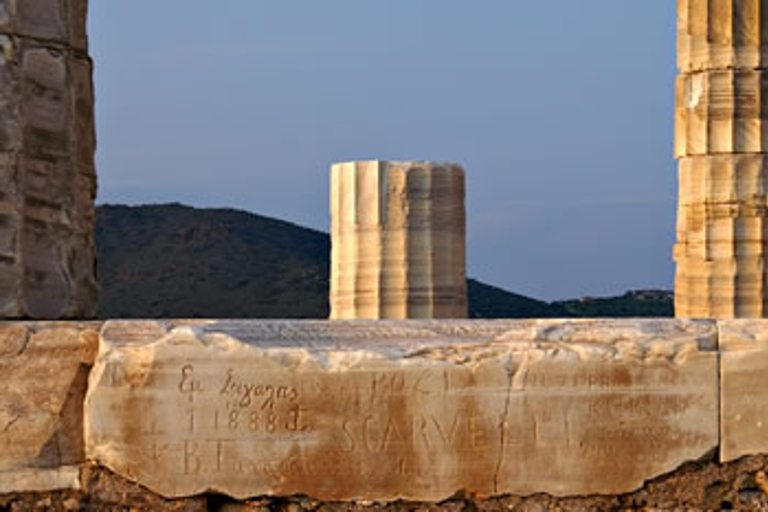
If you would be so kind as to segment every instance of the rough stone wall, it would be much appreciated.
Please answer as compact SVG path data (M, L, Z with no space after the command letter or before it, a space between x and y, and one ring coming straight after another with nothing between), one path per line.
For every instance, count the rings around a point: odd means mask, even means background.
M330 301L332 319L465 318L468 314L466 282L465 201L464 170L457 165L444 163L367 161L333 165L331 184L332 252Z
M0 0L0 318L88 318L96 315L97 291L93 234L95 218L94 201L96 186L94 159L95 141L92 75L92 63L88 55L86 31L87 0Z
M679 317L735 318L768 316L768 274L767 261L768 173L766 167L768 84L766 77L768 30L768 0L678 0L679 39L678 46L680 75L677 79L675 156L680 159L679 206L675 259L677 263L675 314Z

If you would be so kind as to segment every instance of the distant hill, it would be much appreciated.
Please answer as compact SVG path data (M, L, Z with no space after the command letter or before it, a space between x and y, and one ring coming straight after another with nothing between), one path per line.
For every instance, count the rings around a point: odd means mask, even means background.
M132 206L106 205L98 207L96 237L101 288L100 317L106 318L327 318L329 311L328 297L330 241L327 234L282 221L232 209L198 209L178 204ZM470 279L468 285L470 316L474 318L537 318L592 316L671 316L671 303L664 291L632 292L622 297L610 299L586 299L548 303L516 294Z
M549 303L517 294L470 279L468 279L468 296L470 307L470 318L554 318L567 316L565 308L559 305Z
M551 306L562 307L565 311L565 317L669 317L674 316L674 296L672 292L661 290L639 290L637 291L630 291L619 297L603 298L594 298L586 297L581 299L555 302Z
M118 206L98 207L96 237L101 288L100 317L192 317L231 318L237 317L320 318L328 316L327 302L329 237L325 234L285 222L240 211L221 209L205 210L172 204L134 207Z

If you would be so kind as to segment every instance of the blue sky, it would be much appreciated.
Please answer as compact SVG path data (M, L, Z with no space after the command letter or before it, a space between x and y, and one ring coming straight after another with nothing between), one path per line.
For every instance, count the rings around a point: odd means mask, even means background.
M672 287L676 189L676 167L672 155L675 58L675 4L670 2L606 0L529 2L518 0L323 0L227 0L213 3L200 0L90 1L91 52L96 62L99 202L144 203L177 201L199 206L231 206L328 231L328 173L332 162L359 159L429 159L461 162L467 170L469 275L520 293L544 299L616 294L633 288Z

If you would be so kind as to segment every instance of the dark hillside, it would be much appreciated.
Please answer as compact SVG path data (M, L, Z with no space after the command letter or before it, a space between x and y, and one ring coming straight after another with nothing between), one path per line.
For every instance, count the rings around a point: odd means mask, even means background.
M100 317L210 317L221 318L246 317L279 318L323 317L328 315L327 293L329 240L327 235L285 222L239 211L223 209L205 210L173 204L141 207L99 206L96 236L99 259L99 272L102 291Z
M111 205L99 206L96 235L101 289L100 317L106 318L326 318L329 312L328 297L330 240L327 234L283 221L231 209L198 209L178 204L128 207ZM592 316L639 316L671 314L669 297L662 292L643 292L642 296L629 294L615 299L588 299L549 303L526 297L470 279L468 285L470 316L474 318L538 318Z

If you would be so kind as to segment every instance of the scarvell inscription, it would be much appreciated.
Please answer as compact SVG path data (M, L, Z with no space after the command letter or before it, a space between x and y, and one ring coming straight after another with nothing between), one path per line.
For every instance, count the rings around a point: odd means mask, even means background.
M280 330L270 322L228 322L219 325L209 322L179 324L109 323L102 336L102 349L91 380L86 409L88 457L168 497L181 496L212 490L238 497L303 494L323 499L441 500L463 489L480 495L545 492L562 495L627 492L689 460L700 458L717 444L716 354L711 351L715 328L704 322L628 322L604 328L589 322L455 322L443 341L431 323L404 322L404 340L396 340L397 323L340 323L344 343L329 342L335 324L296 322L289 324L300 342L253 335ZM325 341L314 344L306 342L316 324ZM387 335L381 346L375 344L378 327ZM353 330L360 329L360 343L354 344ZM132 327L147 330L143 335L130 333Z

